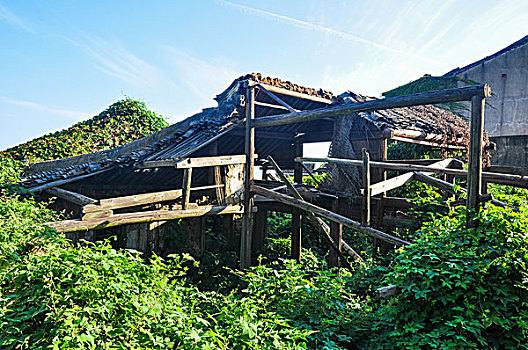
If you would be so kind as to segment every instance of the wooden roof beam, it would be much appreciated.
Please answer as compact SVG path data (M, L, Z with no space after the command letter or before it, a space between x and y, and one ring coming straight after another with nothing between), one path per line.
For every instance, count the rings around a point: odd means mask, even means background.
M397 108L440 103L464 101L470 100L474 96L491 97L491 90L488 84L461 88L443 90L425 93L387 98L349 104L344 104L326 107L317 109L258 118L253 124L256 128L310 121L330 117L334 117L352 114L354 113Z

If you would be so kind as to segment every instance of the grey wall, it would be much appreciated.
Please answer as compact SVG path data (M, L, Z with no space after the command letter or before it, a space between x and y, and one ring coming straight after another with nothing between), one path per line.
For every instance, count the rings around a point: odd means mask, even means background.
M485 121L485 128L492 137L519 135L528 135L528 45L524 45L478 65L458 74L459 77L466 78L481 83L486 83L490 85L494 96L488 99L489 105L486 106Z
M497 147L496 151L493 152L491 161L492 165L512 166L524 169L520 171L525 175L528 175L528 134L523 136L492 137L491 140L496 143Z

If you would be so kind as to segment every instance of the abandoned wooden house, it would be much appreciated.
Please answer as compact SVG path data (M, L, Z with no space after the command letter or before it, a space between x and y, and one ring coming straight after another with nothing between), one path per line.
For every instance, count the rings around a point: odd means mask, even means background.
M354 256L354 250L341 240L341 226L345 225L395 245L408 244L403 240L384 233L382 229L406 224L400 216L410 205L406 199L387 197L386 192L413 180L436 181L426 173L440 172L449 176L467 177L459 161L453 159L410 161L403 165L387 160L387 141L394 140L460 150L468 150L470 125L458 116L426 103L476 99L476 116L484 115L481 102L490 94L485 86L474 87L394 99L374 99L348 92L338 95L251 73L237 79L215 99L218 104L159 132L116 149L33 165L23 182L24 187L45 196L58 197L54 205L78 218L48 224L75 240L82 238L92 240L102 236L117 235L117 246L165 255L170 253L176 244L182 244L192 251L204 251L205 216L213 216L223 232L227 245L240 251L241 267L251 265L252 252L265 242L268 212L273 211L292 212L292 256L300 258L302 215L316 221L331 246L333 264L344 261L342 249ZM302 185L303 161L328 161L329 177L317 188ZM332 142L329 159L303 158L303 143ZM481 184L479 178L467 187L474 206L478 206ZM179 219L187 238L184 242L172 240L175 219ZM473 166L481 170L482 130L478 139ZM280 170L293 169L295 186ZM386 174L391 169L405 173L386 181ZM254 165L262 166L262 179L254 179ZM452 189L452 184L443 180L442 189ZM526 179L512 176L509 180L526 183ZM330 227L315 215L331 219ZM487 174L487 181L504 178ZM270 169L280 177L270 180Z

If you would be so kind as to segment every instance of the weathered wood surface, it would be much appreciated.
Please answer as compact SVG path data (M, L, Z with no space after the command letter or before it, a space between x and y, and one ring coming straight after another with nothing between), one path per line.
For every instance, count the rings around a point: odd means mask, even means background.
M317 109L272 116L258 118L254 123L254 127L265 127L303 122L331 117L341 116L361 112L414 106L419 105L452 102L465 101L469 100L474 96L490 97L491 91L488 85L470 86L469 87L443 90L432 92L403 96L393 97L349 104L344 104Z
M295 109L290 106L285 102L277 96L260 84L258 84L257 87L263 92L275 101L291 112L297 112L299 111Z
M82 206L97 202L96 200L81 194L70 191L56 187L52 187L45 190L45 192L68 201L75 204Z
M321 229L321 231L332 249L339 257L342 261L342 262L346 267L351 268L348 262L343 255L337 244L334 240L331 235L331 228L321 219L317 217L311 212L307 212L309 219L317 226ZM278 165L271 156L268 156L267 160L273 168L290 193L298 200L304 201L303 197L285 175ZM349 252L354 252L351 254L354 258L362 261L362 258L351 247L347 245Z
M263 83L259 83L248 81L249 84L253 86L255 85L259 85L269 91L278 94L295 97L298 98L326 104L332 104L332 101L328 99L317 96L307 94L278 87L270 85Z
M370 187L371 192L371 196L375 196L389 191L400 187L412 181L413 179L413 174L412 172L406 173L372 185Z
M175 220L180 218L197 217L207 215L240 214L244 211L240 205L229 205L227 206L204 206L183 210L160 210L131 213L117 214L107 218L95 219L87 221L75 220L68 220L57 222L51 222L44 224L55 229L59 232L71 232L95 229L100 229L127 224L147 222Z
M185 168L183 176L182 193L182 209L187 209L190 202L191 183L192 181L192 172L193 168L189 168Z
M410 182L414 179L414 172L408 172L387 180L371 185L371 196L375 196L389 191L400 187ZM455 159L444 159L425 166L427 167L437 169L443 169L449 166ZM429 175L430 173L424 173Z
M226 156L220 156L206 157L190 158L184 159L176 162L174 166L178 169L194 168L201 167L222 166L227 165L240 164L244 164L246 161L246 155L230 155Z
M443 180L435 178L424 173L418 172L414 172L416 180L418 180L425 183L436 187L440 189L454 194L458 191L466 193L468 191L464 188L457 185L455 189L455 185ZM496 206L507 207L514 209L515 211L519 211L519 209L513 206L508 204L501 201L495 200L489 193L488 196L483 197L482 194L479 198L479 202L489 201Z
M328 219L342 224L359 232L367 234L375 238L377 238L388 243L400 246L410 244L409 242L370 227L363 226L358 222L330 211L312 204L289 196L274 192L259 186L254 185L250 187L253 192L277 201L311 213L315 215L324 217Z
M253 230L253 208L254 200L250 191L250 187L254 177L254 165L255 143L255 131L253 124L255 117L255 88L248 88L246 96L245 142L244 146L246 159L244 176L244 196L243 200L244 208L244 214L242 220L242 225L240 243L240 265L241 269L245 269L251 266L251 261L252 236Z
M383 168L388 170L403 171L409 172L412 171L417 171L438 173L454 175L457 177L467 177L468 172L466 170L446 168L432 168L427 166L411 164L393 163L371 161L370 163L371 167ZM508 184L512 186L524 187L528 187L528 176L509 174L482 172L482 178L488 182L495 183ZM342 164L354 166L362 166L362 160L358 160L335 158L309 157L295 158L295 162L317 162Z
M371 204L372 188L371 184L370 161L370 156L366 148L362 148L362 162L363 160L362 169L363 191L363 208L362 224L366 226L370 226L371 214Z
M467 191L467 199L466 203L467 211L467 217L466 221L468 227L473 227L477 225L478 221L473 216L479 213L479 198L481 194L482 178L482 153L483 133L484 117L485 99L481 96L473 96L471 103L471 122L468 169L467 182L468 186Z
M110 209L119 209L148 204L157 203L179 199L182 195L182 189L176 189L178 190L173 190L140 194L118 197L103 199L101 199L95 203L89 204L83 207L83 213L87 213ZM224 186L222 185L206 185L208 186L203 186L191 188L191 191L195 191L213 189Z

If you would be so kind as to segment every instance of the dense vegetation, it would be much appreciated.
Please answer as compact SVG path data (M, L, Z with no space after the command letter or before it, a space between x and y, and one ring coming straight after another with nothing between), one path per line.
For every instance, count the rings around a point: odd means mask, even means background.
M147 260L139 252L113 249L111 239L95 243L84 242L75 247L61 235L45 227L43 223L57 218L58 214L35 202L32 196L15 185L21 164L5 156L0 165L0 349L107 349L124 348L141 349L413 349L433 348L444 349L523 349L528 345L528 191L495 185L490 188L496 198L523 208L519 213L507 208L486 207L480 215L480 227L466 230L463 208L450 206L452 201L426 185L406 188L403 194L414 198L417 208L411 215L420 220L419 228L398 232L415 243L410 246L390 253L386 256L373 258L370 239L346 230L343 237L366 259L364 264L354 263L352 272L343 268L339 276L325 264L329 250L310 224L306 223L303 236L304 249L301 264L288 260L290 221L289 215L277 215L269 219L269 238L257 265L245 272L236 271L237 253L225 246L213 224L207 236L208 251L201 256L192 257L182 252L163 259L155 255ZM378 287L396 284L402 292L392 298L380 299L375 291Z
M98 115L92 118L74 125L67 129L48 134L4 151L0 153L0 158L9 158L19 161L27 161L34 162L46 160L58 159L115 148L158 131L168 126L167 122L160 116L149 110L142 102L126 98L116 102Z

